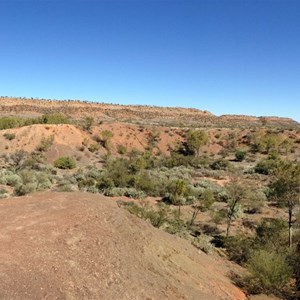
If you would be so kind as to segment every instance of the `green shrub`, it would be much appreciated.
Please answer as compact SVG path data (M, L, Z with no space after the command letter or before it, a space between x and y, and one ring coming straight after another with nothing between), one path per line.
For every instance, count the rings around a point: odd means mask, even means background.
M0 130L14 128L21 126L22 122L22 119L15 117L0 117Z
M281 160L277 159L268 158L261 161L256 165L254 169L256 173L263 174L263 175L267 175L272 174L279 165Z
M182 166L189 167L193 167L197 168L202 166L206 166L210 163L209 162L208 158L204 156L198 157L193 156L189 155L184 155L176 152L172 152L170 157L163 157L159 162L160 165L169 168L177 167Z
M224 190L219 190L221 191L217 191L216 198L218 201L223 202L227 202L229 198L229 197L228 193Z
M1 188L0 189L0 199L6 198L10 196L9 194L5 189Z
M63 185L59 185L58 190L60 192L72 192L77 191L77 189L74 185L70 184L61 184Z
M134 177L132 173L130 171L130 161L126 159L122 158L118 158L116 159L108 162L106 166L106 176L111 179L114 184L114 186L119 187L129 187L133 185L134 181Z
M213 246L211 242L212 238L212 237L209 236L204 234L201 234L201 235L194 239L192 243L194 246L206 253L209 254L213 253L214 246Z
M287 283L291 277L292 273L291 269L286 262L283 256L276 253L263 250L257 250L259 251L254 251L249 260L247 266L247 268L250 274L244 278L244 283L246 287L250 293L264 293L268 294L273 293L277 291L281 291L282 289Z
M53 145L54 139L54 135L50 135L49 137L43 137L40 143L37 147L36 150L41 152L45 152L49 150L49 148Z
M61 157L57 159L54 163L54 165L56 168L63 169L71 169L76 168L76 163L74 159L66 156L67 157Z
M22 170L19 174L21 181L18 185L15 186L14 190L14 194L18 196L20 196L28 194L36 191L38 186L38 181L35 172L27 170Z
M153 149L160 140L160 136L159 132L153 131L155 132L148 132L147 137L148 143L148 147L149 149Z
M172 234L180 235L186 233L187 228L187 224L181 219L179 217L178 210L177 210L173 212L173 217L168 219L168 221L165 225L164 230L169 233Z
M5 169L0 169L0 184L7 185L7 179L6 177L13 174L13 172Z
M219 159L221 160L217 160L210 165L211 169L216 170L228 170L230 166L230 165L229 161L228 161L224 159Z
M212 205L215 201L215 199L213 191L210 189L206 189L201 195L201 201L202 211L207 211Z
M89 186L86 188L86 192L93 193L98 193L99 191L97 187L95 186Z
M8 186L12 186L14 187L22 183L20 182L22 181L20 176L16 174L10 174L5 177L6 183Z
M36 183L32 182L30 183L22 184L16 187L14 190L15 195L20 196L28 194L36 191L37 185Z
M251 252L254 248L254 243L253 239L245 236L239 235L235 235L237 236L231 236L226 239L225 244L225 248L226 248L229 259L236 262L237 263L242 265L246 263L249 259L251 254Z
M6 193L8 192L4 189L2 188L0 188L0 189L0 195L2 195Z
M99 150L100 146L98 143L94 143L90 145L89 144L88 150L93 153Z
M141 199L145 198L146 195L145 194L143 191L139 191L134 188L127 188L125 191L124 196L131 198L137 199Z
M94 123L94 118L92 117L85 117L82 124L82 128L85 130L89 131L92 127Z
M66 124L70 123L70 119L66 116L64 114L58 113L54 113L52 114L46 114L41 117L41 123L44 124Z
M222 224L225 220L227 216L227 210L225 209L221 209L223 210L216 211L212 213L212 219L215 224Z
M21 165L23 161L26 157L28 154L27 152L22 149L23 150L18 150L10 155L10 157L14 164L17 168L17 169L20 168Z
M88 177L86 178L85 178L79 181L78 183L78 187L81 189L89 188L91 187L95 187L96 181L95 179Z
M134 188L123 188L113 187L113 188L105 190L104 195L112 197L120 196L124 196L135 199L141 199L145 198L145 193L141 191L139 191Z
M167 193L172 194L175 188L176 182L178 178L182 178L182 173L181 175L179 171L176 177L176 171L167 169L166 170L160 169L155 170L144 170L134 177L134 181L135 185L139 190L143 190L147 195L154 196L159 196L164 197ZM188 185L185 195L186 196L192 195ZM187 176L189 174L184 174ZM174 173L171 171L175 171Z
M117 152L122 155L126 154L127 150L127 148L123 145L119 145L121 144L117 145Z
M148 171L143 171L137 176L136 177L135 183L137 188L140 190L144 191L147 195L154 196L159 196L160 192L160 186L155 177L151 176Z
M14 191L15 195L20 196L28 194L37 191L42 191L48 189L50 189L52 185L52 181L50 175L44 172L38 172L24 169L26 170L19 171L19 175L21 179L21 183L15 186L15 187Z
M15 139L16 135L13 133L6 133L3 135L7 140L11 140Z
M44 157L39 153L35 154L32 153L31 155L26 158L23 162L21 166L21 169L29 169L37 171L42 171L47 173L51 173L53 168L51 165L47 164Z
M164 223L168 222L169 210L169 208L165 205L160 205L158 211L153 210L150 206L148 202L142 202L141 206L133 202L128 202L130 203L123 202L124 207L131 213L145 220L149 220L153 226L158 228L162 226Z
M257 226L256 231L255 244L262 248L266 249L270 251L275 251L284 253L286 249L286 241L287 227L287 223L283 219L274 219L264 220Z
M235 156L236 160L240 162L244 160L246 157L246 152L244 151L239 150L235 152Z
M148 218L150 218L151 224L155 227L159 228L168 221L170 210L168 206L162 203L158 205L160 206L159 207L158 211L153 211L153 209L149 215L148 213Z
M262 189L257 189L257 190L249 192L247 196L247 200L245 205L247 213L251 213L253 214L257 213L261 213L263 208L264 207L267 200L267 198L265 194Z
M110 151L111 147L111 139L113 136L113 132L112 132L109 130L105 130L101 132L102 139L101 141L102 145L106 150Z
M113 188L107 189L104 191L104 195L110 197L115 197L124 196L126 188L112 187Z
M40 191L46 190L51 188L52 184L52 179L50 175L44 172L37 172L35 176L36 176L37 182L37 190Z
M104 176L100 178L97 183L97 187L99 191L103 192L109 189L112 189L114 187L114 183L112 179L105 176Z
M87 167L88 171L87 171L86 175L88 178L92 178L96 180L100 179L104 174L104 171L102 169L98 169L94 166L92 165L91 167L91 165Z

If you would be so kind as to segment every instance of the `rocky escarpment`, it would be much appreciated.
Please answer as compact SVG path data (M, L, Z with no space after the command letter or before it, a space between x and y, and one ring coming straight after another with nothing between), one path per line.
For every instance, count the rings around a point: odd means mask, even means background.
M265 126L286 127L299 127L299 123L290 118L280 117L275 117L260 116L260 117L241 115L223 115L217 118L219 123L230 124L234 127L237 126L241 125L252 126Z
M218 117L207 111L188 108L164 107L133 105L121 105L70 100L58 101L60 100L41 100L18 98L0 97L0 115L27 115L46 114L59 112L76 118L80 118L92 115L96 118L103 120L112 120L143 123L180 126L195 126L200 127L204 126L211 127L217 126L222 127L250 127L265 126L288 127L299 127L300 124L293 120L288 118L274 117L260 117L236 115L225 115Z

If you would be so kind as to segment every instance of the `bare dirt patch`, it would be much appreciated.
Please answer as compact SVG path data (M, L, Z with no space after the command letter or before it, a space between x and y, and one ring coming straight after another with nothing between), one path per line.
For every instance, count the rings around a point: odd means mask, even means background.
M38 193L25 197L5 199L0 202L0 299L201 299L205 300L222 299L245 299L244 294L232 284L226 275L230 269L231 264L219 258L215 258L198 251L187 242L156 229L117 206L116 202L102 196L84 193Z

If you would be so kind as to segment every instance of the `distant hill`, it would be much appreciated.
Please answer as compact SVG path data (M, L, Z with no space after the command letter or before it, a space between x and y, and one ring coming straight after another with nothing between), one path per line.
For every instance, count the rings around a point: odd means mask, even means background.
M92 116L101 120L121 121L173 126L184 125L182 126L211 127L251 127L266 126L290 128L300 127L299 123L289 118L277 117L260 117L237 115L223 115L219 117L214 115L208 111L189 108L167 107L148 106L136 105L121 105L101 103L88 102L73 100L37 100L21 98L0 97L0 115L14 115L33 116L51 113L60 112L78 119L87 116Z

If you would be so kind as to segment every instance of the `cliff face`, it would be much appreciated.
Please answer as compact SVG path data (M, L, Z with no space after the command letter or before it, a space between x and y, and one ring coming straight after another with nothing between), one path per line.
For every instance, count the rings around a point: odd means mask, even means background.
M288 118L274 117L258 117L238 115L225 115L218 117L207 111L187 108L146 106L136 105L121 105L65 100L67 101L51 100L37 100L18 98L14 98L0 97L0 115L35 115L59 112L77 118L81 118L87 116L92 116L104 120L112 120L138 122L146 122L154 124L160 124L175 125L182 124L188 126L206 126L243 127L260 126L264 125L284 127L298 127L300 124L293 120Z

